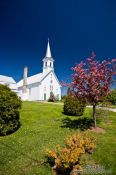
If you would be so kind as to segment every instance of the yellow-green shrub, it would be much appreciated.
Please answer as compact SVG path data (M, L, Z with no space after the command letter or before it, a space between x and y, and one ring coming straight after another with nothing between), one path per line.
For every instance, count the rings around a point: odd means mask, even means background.
M65 145L66 146L62 148L60 145L57 145L54 151L50 150L47 150L47 156L53 161L55 170L60 174L64 175L73 175L78 172L82 172L83 170L81 164L81 157L83 154L90 153L94 150L96 146L94 138L88 136L88 134L84 133L83 134L79 133L77 133L70 136L66 139Z

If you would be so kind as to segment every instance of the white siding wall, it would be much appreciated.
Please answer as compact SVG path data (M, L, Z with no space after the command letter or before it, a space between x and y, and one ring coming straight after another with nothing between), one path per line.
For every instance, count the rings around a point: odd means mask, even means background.
M22 100L36 101L39 100L40 96L39 98L40 94L39 96L40 92L39 87L39 83L35 83L35 84L30 85L27 87L27 91L24 95L23 91L23 87L18 88L19 96L19 98L20 96Z
M48 100L50 96L50 92L52 91L53 92L55 96L59 96L59 101L61 98L61 88L55 77L53 73L51 72L42 82L40 86L40 100L44 100L44 93L46 93L46 100ZM51 89L50 91L50 87L51 85ZM51 81L52 79L52 83Z
M12 83L13 84L9 84L9 88L13 90L17 90L17 85Z
M50 94L51 90L54 94L56 98L58 95L59 101L61 98L61 88L56 78L53 73L52 71L41 83L40 85L40 83L36 83L34 84L28 85L27 92L26 94L21 93L23 92L23 88L22 87L18 88L19 93L19 97L20 96L22 100L26 100L33 101L42 100L43 102L44 98L44 92L46 95L46 100L48 100L50 96ZM50 87L51 85L51 89Z
M31 101L35 101L39 100L40 97L38 96L40 96L39 93L40 95L39 84L34 84L28 87L29 100Z

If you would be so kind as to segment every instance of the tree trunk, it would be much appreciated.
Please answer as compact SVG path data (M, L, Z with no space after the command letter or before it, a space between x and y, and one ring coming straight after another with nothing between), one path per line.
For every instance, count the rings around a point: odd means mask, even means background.
M94 126L96 129L96 105L93 105L93 114Z

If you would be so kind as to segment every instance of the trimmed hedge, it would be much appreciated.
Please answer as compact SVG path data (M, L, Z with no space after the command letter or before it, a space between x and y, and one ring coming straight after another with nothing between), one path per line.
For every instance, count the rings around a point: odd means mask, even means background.
M7 86L3 85L0 84L0 135L6 135L11 133L18 129L19 125L20 127L19 116L19 110L21 107L21 101L18 97L16 93L11 91Z
M81 101L78 99L72 96L68 96L65 98L64 105L64 114L69 115L75 116L79 116L83 115L83 114L85 107L85 102Z

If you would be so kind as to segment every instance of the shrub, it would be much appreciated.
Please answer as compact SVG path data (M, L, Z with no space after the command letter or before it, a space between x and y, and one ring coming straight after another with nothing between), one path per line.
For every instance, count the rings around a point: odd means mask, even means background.
M114 105L116 104L116 89L115 89L111 91L110 95L108 95L106 99Z
M16 93L11 91L7 86L3 85L0 84L0 135L5 135L13 132L18 128L20 123L19 122L19 110L21 107L21 101L16 94Z
M68 96L64 95L62 96L61 97L61 101L64 102L66 97Z
M55 151L49 150L47 150L47 155L50 161L51 160L53 162L54 168L57 173L63 175L74 175L74 173L78 174L78 172L83 172L83 169L81 165L81 161L82 155L88 153L92 153L92 152L96 147L96 142L94 138L88 137L88 134L86 133L80 134L82 133L78 133L73 135L67 138L65 143L65 147L63 148L59 145L57 145Z
M66 115L79 116L83 115L83 114L85 107L85 102L82 101L72 96L68 96L65 98L64 105L64 112Z
M54 96L53 92L50 92L50 99L49 97L48 102L55 102L56 101L56 97Z

